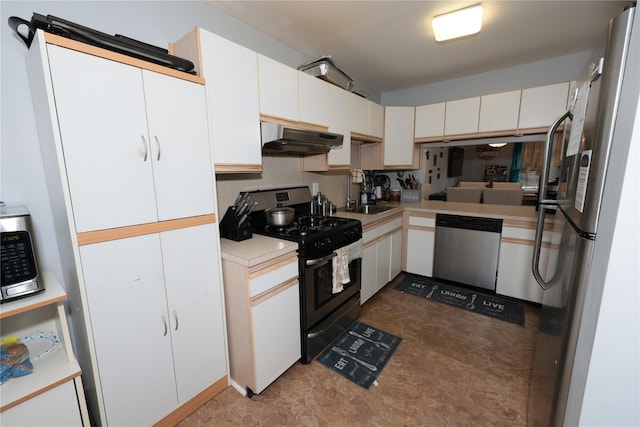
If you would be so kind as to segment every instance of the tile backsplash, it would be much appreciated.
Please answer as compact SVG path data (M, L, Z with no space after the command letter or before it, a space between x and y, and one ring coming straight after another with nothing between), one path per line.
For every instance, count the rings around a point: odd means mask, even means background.
M217 187L218 211L220 216L224 215L225 211L235 200L237 196L241 191L298 186L302 185L311 187L313 182L318 182L320 192L328 197L336 206L341 207L345 205L347 180L347 171L335 171L323 173L305 172L301 170L301 157L276 157L264 156L262 173L248 174L216 174Z

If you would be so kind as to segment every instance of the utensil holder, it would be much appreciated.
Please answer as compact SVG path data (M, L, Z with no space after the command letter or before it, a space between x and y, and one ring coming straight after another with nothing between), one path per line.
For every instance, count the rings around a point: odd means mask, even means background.
M244 222L240 223L240 219L237 215L234 207L230 206L227 210L219 225L221 237L236 241L242 241L251 238L252 234L250 226L250 220L247 218Z

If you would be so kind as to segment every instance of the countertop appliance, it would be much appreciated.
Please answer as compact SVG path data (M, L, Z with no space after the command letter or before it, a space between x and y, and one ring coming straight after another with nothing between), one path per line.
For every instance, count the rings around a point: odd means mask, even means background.
M501 219L442 214L436 214L436 222L433 277L436 278L482 288L495 292L502 225Z
M331 148L341 146L344 138L341 134L292 127L270 122L261 122L261 128L262 150L263 155L286 156L307 156L328 153Z
M579 425L585 409L594 410L583 406L604 287L608 260L611 255L613 227L618 210L640 90L640 26L634 2L611 21L603 58L597 58L577 82L570 109L556 120L549 130L545 147L546 164L541 173L540 182L544 187L538 194L538 216L532 268L535 278L544 291L528 407L528 426ZM562 144L563 157L557 191L556 200L548 198L548 177L554 151L553 142L558 127L564 123L570 130L568 137L558 139L555 144ZM555 210L553 231L546 272L540 268L543 227L547 210ZM624 379L634 374L624 372ZM637 405L633 410L637 421ZM618 372L612 364L613 373Z
M248 194L257 204L250 216L250 224L254 233L297 242L299 246L298 255L300 293L301 333L301 361L307 364L360 315L361 267L361 255L348 259L349 282L344 284L341 291L335 293L333 275L333 268L338 259L338 251L343 248L352 248L361 244L362 228L360 221L351 219L311 214L312 197L308 187L293 187L286 188L252 191ZM295 211L294 220L291 224L280 226L268 225L265 209L291 207Z
M1 256L0 264L1 270L1 286L0 303L38 293L44 290L44 284L39 275L36 252L31 223L31 218L27 209L22 206L9 207L4 205L0 209L0 222Z

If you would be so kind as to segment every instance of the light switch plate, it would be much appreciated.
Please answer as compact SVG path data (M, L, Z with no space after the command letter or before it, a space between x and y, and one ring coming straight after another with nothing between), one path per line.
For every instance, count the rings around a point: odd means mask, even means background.
M319 183L317 182L313 182L312 185L312 195L317 195L317 194L319 191Z

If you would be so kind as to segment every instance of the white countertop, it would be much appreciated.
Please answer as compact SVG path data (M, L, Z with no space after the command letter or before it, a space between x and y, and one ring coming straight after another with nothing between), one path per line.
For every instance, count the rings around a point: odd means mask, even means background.
M222 258L244 266L251 267L297 250L299 245L295 242L259 235L254 233L252 238L238 242L223 238L220 239L221 245L221 256Z
M522 206L496 205L476 203L461 203L431 200L418 202L383 202L378 205L394 207L392 209L375 215L360 214L342 211L335 212L335 216L360 220L364 229L376 227L375 223L400 214L404 211L426 212L455 214L506 219L524 221L535 221L537 216L535 206ZM228 239L221 238L221 252L222 258L244 266L251 267L297 250L299 245L295 242L254 234L252 238L240 242L236 242Z

